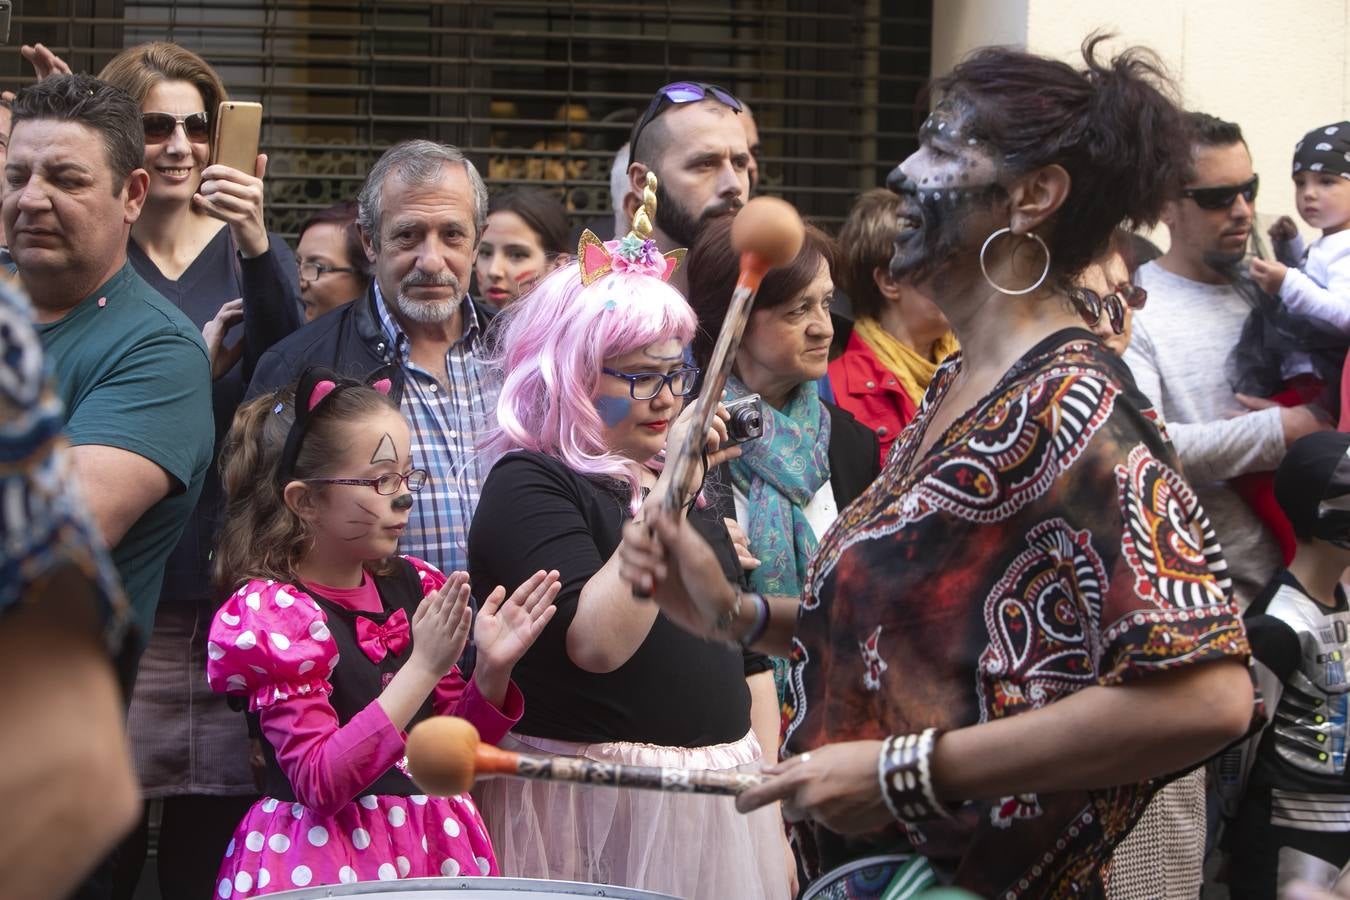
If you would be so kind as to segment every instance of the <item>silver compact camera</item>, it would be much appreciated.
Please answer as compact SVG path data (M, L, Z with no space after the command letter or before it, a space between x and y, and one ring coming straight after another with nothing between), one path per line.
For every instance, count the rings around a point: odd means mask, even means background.
M722 447L735 446L760 437L763 432L763 424L762 401L758 393L749 395L724 404L729 416L727 422L728 438L723 442Z

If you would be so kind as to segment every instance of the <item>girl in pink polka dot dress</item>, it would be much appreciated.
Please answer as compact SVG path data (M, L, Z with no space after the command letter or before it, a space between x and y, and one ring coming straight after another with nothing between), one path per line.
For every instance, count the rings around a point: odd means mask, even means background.
M466 574L444 575L423 561L394 554L425 472L412 466L409 430L383 380L371 386L310 369L293 392L287 389L239 408L222 455L228 510L216 557L217 578L231 593L216 614L208 637L208 678L214 690L244 696L264 735L264 796L247 813L226 849L216 886L219 898L249 897L313 885L462 874L495 875L499 871L483 822L469 795L441 798L425 796L408 777L405 758L406 729L431 714L454 714L474 722L485 740L496 743L518 720L524 707L510 671L552 616L558 574L539 572L507 599L501 587L486 598L474 620ZM466 682L455 665L472 628L478 653L473 679Z

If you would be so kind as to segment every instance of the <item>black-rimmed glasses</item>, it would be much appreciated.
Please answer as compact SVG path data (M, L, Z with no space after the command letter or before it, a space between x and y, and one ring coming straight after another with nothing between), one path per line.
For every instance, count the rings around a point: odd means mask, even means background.
M357 269L350 267L341 267L331 266L321 263L305 261L298 264L300 278L309 281L316 281L324 275L330 273L355 273Z
M632 132L630 140L630 159L638 160L638 140L644 130L666 107L667 100L672 105L694 102L710 97L734 110L738 114L744 110L738 99L727 90L717 85L697 82L675 82L664 86L658 90L644 113L638 120Z
M145 139L150 143L159 143L169 139L178 125L182 125L188 139L193 142L204 143L209 141L210 134L207 113L199 112L180 116L162 112L143 113L142 120Z
M698 367L684 367L668 373L651 372L629 373L603 367L601 371L605 374L625 380L629 383L630 396L635 400L648 400L654 398L669 384L673 395L680 397L690 396L695 389L700 371Z
M405 474L388 473L377 478L312 478L302 479L306 482L374 487L378 494L388 496L398 494L405 482L409 491L415 493L420 491L429 480L429 473L423 469L414 469Z
M1187 189L1182 192L1183 196L1192 199L1200 208L1212 211L1231 208L1237 197L1241 196L1249 204L1253 203L1259 189L1259 176L1253 175L1251 179L1241 184Z

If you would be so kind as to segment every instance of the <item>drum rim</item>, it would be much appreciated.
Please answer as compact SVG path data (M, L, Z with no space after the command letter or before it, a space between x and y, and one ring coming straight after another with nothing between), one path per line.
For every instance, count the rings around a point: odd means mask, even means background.
M571 888L576 896L610 898L617 900L681 900L674 895L623 886L559 880L486 876L478 877L460 877L456 876L357 882L352 884L324 885L296 889L269 895L269 900L313 900L370 895L376 896L393 891L421 892L471 889L530 894L553 892Z

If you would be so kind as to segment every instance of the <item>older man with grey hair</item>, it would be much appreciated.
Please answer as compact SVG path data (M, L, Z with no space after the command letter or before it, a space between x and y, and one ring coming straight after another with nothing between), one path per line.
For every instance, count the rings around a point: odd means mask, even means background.
M476 505L482 476L474 442L496 400L497 380L483 363L486 317L468 296L470 275L486 216L488 194L479 173L456 147L415 139L391 147L373 166L359 195L358 225L375 275L366 295L313 321L274 346L262 356L249 389L250 398L292 383L309 366L322 365L363 380L377 369L386 369L403 413L411 425L413 464L432 475L413 510L399 549L427 560L446 572L467 569L465 537Z

